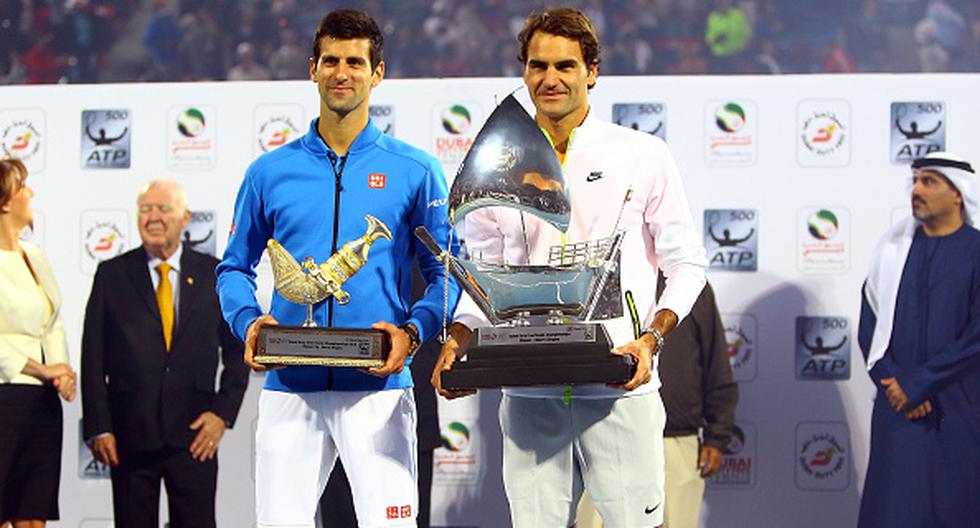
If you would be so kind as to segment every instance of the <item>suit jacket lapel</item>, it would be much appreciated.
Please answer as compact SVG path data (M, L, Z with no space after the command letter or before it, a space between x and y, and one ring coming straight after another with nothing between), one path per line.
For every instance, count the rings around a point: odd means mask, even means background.
M160 322L160 312L156 300L156 296L152 284L147 263L145 250L141 248L130 253L130 258L127 259L127 271L137 296L154 315L156 321Z
M192 308L196 302L196 298L201 289L201 284L198 267L194 265L194 257L185 243L180 263L181 269L179 280L180 282L180 294L178 303L177 324L173 336L173 343L176 343L182 331L187 325L188 318L191 314ZM174 348L172 343L171 349L173 352Z

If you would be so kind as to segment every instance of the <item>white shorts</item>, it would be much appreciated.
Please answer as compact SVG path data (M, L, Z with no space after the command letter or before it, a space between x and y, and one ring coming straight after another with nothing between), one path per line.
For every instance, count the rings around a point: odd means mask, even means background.
M256 492L257 526L261 528L314 528L317 506L337 457L341 458L349 479L359 526L363 528L386 527L415 527L417 510L417 477L416 408L411 388L380 391L328 391L297 393L262 390L259 401L259 415L256 436Z
M607 528L631 528L659 526L663 522L664 478L663 430L666 416L659 394L653 392L643 395L605 399L574 399L568 404L558 398L532 398L504 395L500 408L500 421L504 439L503 458L503 479L514 528L565 528L574 524L577 505L585 487Z

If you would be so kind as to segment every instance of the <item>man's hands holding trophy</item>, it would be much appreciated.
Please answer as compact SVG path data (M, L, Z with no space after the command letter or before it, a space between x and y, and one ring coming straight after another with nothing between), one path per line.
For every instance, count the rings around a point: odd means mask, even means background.
M464 356L472 334L471 330L461 323L453 323L448 330L450 336L442 346L431 379L432 385L440 395L448 399L453 399L476 394L477 390L452 390L442 387L442 372L451 370L453 364Z
M462 323L453 323L448 329L450 338L443 344L431 378L431 383L439 394L448 400L475 394L477 390L456 390L443 388L441 373L451 370L455 362L465 356L473 332ZM639 338L619 347L612 349L610 353L622 356L633 356L637 368L631 379L622 384L612 384L608 386L631 391L652 380L653 358L658 350L658 341L652 333L643 333ZM656 329L663 337L678 324L678 318L673 311L664 309L657 312L651 328Z
M376 376L383 377L392 374L399 374L404 368L407 359L419 345L407 330L384 321L373 323L372 328L383 331L388 334L391 341L392 347L383 366L361 370ZM248 328L245 344L244 361L253 371L258 372L281 369L285 365L267 365L254 362L254 358L258 343L259 330L264 326L278 326L278 322L272 315L266 314L257 318Z

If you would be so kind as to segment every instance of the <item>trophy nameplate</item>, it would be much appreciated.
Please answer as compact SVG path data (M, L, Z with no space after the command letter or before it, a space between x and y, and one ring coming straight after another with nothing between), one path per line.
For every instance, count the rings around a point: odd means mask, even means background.
M441 373L443 387L452 390L496 387L603 383L618 384L627 382L635 371L632 356L621 356L610 353L611 343L605 328L600 323L575 323L558 325L496 328L477 328L472 337L465 358L454 365L452 369Z
M265 365L296 365L369 368L383 366L391 348L390 338L386 332L374 329L318 328L295 326L264 326L259 330L257 349L254 362Z

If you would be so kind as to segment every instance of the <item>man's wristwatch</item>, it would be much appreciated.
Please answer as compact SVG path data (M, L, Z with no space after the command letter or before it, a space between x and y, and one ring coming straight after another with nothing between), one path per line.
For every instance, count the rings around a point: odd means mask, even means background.
M665 342L664 337L661 332L652 326L651 326L646 328L641 332L641 336L645 334L651 334L655 339L657 343L654 352L654 356L659 355L663 351Z
M413 357L421 344L419 332L413 323L406 323L398 327L407 333L410 339L410 344L408 353L408 357Z

